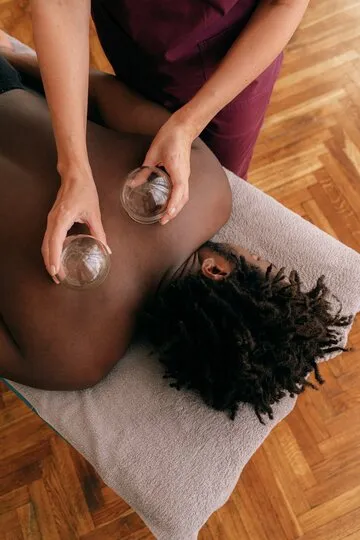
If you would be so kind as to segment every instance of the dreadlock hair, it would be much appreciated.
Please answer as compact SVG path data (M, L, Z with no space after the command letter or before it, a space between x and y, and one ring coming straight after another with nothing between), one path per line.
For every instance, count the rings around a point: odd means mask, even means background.
M334 313L332 297L321 276L311 290L303 293L298 273L293 270L287 280L283 268L274 274L274 268L271 264L265 273L256 267L251 265L242 257L234 256L234 268L228 277L222 280L212 280L202 274L188 275L172 282L162 290L145 310L141 326L160 361L165 367L165 377L173 380L170 386L180 389L188 389L196 391L207 405L217 410L226 412L231 419L235 418L240 403L248 403L253 407L260 422L264 423L262 415L273 418L272 406L288 393L293 397L308 387L317 388L306 380L308 374L314 370L316 381L323 384L316 361L326 355L347 350L340 346L340 328L349 325L352 318L341 315L341 307Z

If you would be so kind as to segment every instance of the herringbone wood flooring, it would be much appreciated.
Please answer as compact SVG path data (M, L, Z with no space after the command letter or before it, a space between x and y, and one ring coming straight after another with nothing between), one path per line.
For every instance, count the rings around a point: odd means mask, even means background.
M254 158L250 178L253 183L269 193L293 210L358 251L360 244L360 0L315 0L287 50L283 69ZM229 502L208 521L200 535L200 540L360 540L360 352L354 351L323 365L322 372L327 381L320 392L307 392L299 398L295 411L277 427L247 466ZM6 540L147 540L153 537L136 514L103 483L81 456L51 430L16 397L2 386L0 396L0 538ZM32 44L28 0L0 0L0 25L27 43ZM95 37L92 32L92 61L104 70L107 66ZM360 322L352 331L350 345L360 346Z

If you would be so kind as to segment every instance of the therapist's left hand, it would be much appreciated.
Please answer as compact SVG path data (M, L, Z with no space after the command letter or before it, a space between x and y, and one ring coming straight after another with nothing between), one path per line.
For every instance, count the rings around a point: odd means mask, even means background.
M163 166L171 177L172 185L172 192L170 200L168 204L166 213L161 220L160 223L164 225L177 216L187 202L189 198L190 156L192 143L195 137L190 126L180 120L178 115L175 112L164 125L160 129L153 141L144 161L144 165L151 166Z

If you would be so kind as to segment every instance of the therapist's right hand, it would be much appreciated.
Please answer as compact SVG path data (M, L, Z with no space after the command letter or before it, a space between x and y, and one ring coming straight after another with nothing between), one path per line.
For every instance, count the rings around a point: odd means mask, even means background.
M59 272L62 249L67 233L74 223L82 223L87 225L92 236L104 243L110 254L111 252L107 245L106 237L102 223L98 195L95 183L89 166L85 171L73 170L68 170L62 174L62 179L61 186L58 192L56 200L48 216L47 223L47 227L42 246L42 253L46 268L55 283L59 283L56 276Z

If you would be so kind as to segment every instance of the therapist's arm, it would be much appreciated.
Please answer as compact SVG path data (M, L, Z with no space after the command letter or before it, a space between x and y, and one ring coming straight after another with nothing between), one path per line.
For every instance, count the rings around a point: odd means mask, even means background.
M43 82L49 107L51 114L58 152L58 166L60 174L65 178L68 170L74 170L77 166L82 175L88 164L86 144L86 127L88 88L89 56L89 34L90 0L32 0L32 14L35 44Z
M309 0L262 0L246 27L227 54L217 69L189 103L182 108L177 120L185 125L191 131L193 136L198 135L219 111L223 108L239 94L261 74L275 59L282 52L297 28L308 6Z
M170 173L174 186L166 214L162 219L162 223L166 223L179 213L188 199L188 180L190 173L190 155L191 143L217 114L222 109L239 94L263 72L283 50L299 24L310 0L262 0L245 28L213 74L192 99L171 117L169 121L162 127L153 142L145 160L145 164L154 165L161 162Z
M32 10L34 37L45 91L52 119L58 155L58 170L61 176L61 186L55 203L49 214L48 223L42 248L45 264L49 272L53 276L58 273L63 242L68 231L75 222L86 223L94 236L106 243L105 233L102 227L98 197L87 154L86 139L86 128L88 89L90 0L32 0Z

